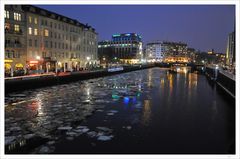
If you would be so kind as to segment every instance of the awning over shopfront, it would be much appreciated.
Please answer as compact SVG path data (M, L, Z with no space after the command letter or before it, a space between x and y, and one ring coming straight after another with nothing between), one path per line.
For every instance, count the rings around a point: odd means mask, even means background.
M11 69L11 65L9 63L5 63L4 68L5 66L5 70L10 70Z
M19 63L18 63L14 66L17 68L23 68L23 64Z

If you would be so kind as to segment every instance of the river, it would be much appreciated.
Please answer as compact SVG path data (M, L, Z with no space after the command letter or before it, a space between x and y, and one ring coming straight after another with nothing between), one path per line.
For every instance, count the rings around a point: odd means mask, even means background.
M60 154L147 154L235 154L235 101L226 95L223 91L219 89L202 75L191 73L170 73L167 69L157 68L151 68L117 75L60 85L13 93L5 95L5 152L9 154L43 154L47 153Z

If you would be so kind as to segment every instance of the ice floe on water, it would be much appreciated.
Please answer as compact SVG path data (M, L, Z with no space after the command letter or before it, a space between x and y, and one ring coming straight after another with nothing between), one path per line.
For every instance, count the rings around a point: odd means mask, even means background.
M100 136L96 139L102 141L107 141L112 139L114 137L112 135L108 136L103 135L101 136Z
M53 146L62 137L65 139L70 141L81 135L85 135L90 138L96 139L98 141L110 141L114 136L113 129L100 125L93 128L87 125L74 125L75 122L80 123L88 117L93 115L96 112L105 112L101 114L108 117L111 121L119 111L111 107L109 111L108 105L118 102L122 104L131 104L139 109L142 108L142 104L137 101L143 91L143 87L137 73L132 74L118 75L114 76L61 85L42 88L34 90L29 90L18 93L13 93L6 95L5 102L6 105L5 110L5 145L13 144L22 139L27 140L27 141L38 137L48 139L45 145L43 144L36 148L34 152L39 153L49 153L55 150ZM109 120L101 119L104 124ZM125 130L129 130L132 128L128 126ZM135 80L132 75L137 77Z
M13 142L14 140L15 142L16 137L14 136L5 136L5 145L7 145Z
M107 113L107 115L112 116L116 114L117 113L119 112L116 110L109 110Z
M71 130L73 128L69 126L64 126L66 127L58 127L58 130Z

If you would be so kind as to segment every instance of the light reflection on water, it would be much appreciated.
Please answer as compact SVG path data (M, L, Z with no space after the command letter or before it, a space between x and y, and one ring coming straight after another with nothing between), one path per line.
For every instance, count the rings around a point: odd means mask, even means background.
M90 113L98 106L113 106L127 114L127 112L122 111L127 109L130 113L128 114L132 120L128 120L132 124L141 124L146 127L151 126L155 119L161 115L163 122L173 122L173 118L183 112L194 118L192 113L195 108L198 112L199 96L200 94L203 99L208 97L199 90L204 88L206 82L196 74L189 73L181 74L168 73L170 72L156 68L134 72L113 76L64 85L50 87L39 89L35 91L26 91L25 94L29 92L29 96L21 99L23 101L27 101L14 105L9 104L6 108L6 118L12 118L5 124L9 135L22 135L21 132L13 132L9 131L13 123L23 129L26 128L36 134L51 138L50 132L55 131L60 126L71 126L71 122L80 121L86 116L90 115L95 116ZM214 100L210 108L212 123L216 122L219 116L218 106L219 102ZM14 119L15 117L22 118L26 121L21 123L19 123ZM20 140L19 145L21 146L26 144L25 140ZM8 145L10 149L14 149L16 143ZM212 94L210 97L211 100L215 98L216 94ZM207 87L207 91L211 91L211 88ZM104 99L102 101L95 102L100 99ZM118 118L116 114L113 118ZM101 121L103 119L96 119ZM26 134L30 132L27 130Z
M143 109L143 111L142 124L146 126L147 125L149 124L149 120L151 119L150 115L151 117L151 105L150 100L144 100Z

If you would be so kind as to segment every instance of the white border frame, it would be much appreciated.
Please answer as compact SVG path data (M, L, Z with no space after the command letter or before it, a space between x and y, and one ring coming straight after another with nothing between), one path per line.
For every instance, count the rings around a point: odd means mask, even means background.
M153 0L100 0L36 0L32 1L28 0L1 0L0 13L0 24L1 28L0 35L1 39L0 50L0 79L1 77L0 86L0 91L1 95L0 100L0 153L0 158L18 159L30 159L37 158L35 159L52 158L57 158L61 159L65 158L69 159L84 158L91 158L108 159L117 158L115 159L124 158L136 158L140 159L147 158L151 159L160 158L182 158L187 159L198 158L196 159L205 158L210 158L227 159L225 158L234 159L240 159L239 151L240 153L239 140L239 115L240 107L239 98L239 81L240 77L239 72L239 61L240 63L239 49L240 45L239 36L240 27L239 26L240 12L239 8L240 8L238 0L204 0L200 1L198 0L194 1L188 0L183 1L177 0L167 0L163 1ZM73 4L84 5L155 5L216 5L235 5L236 33L236 89L236 105L235 103L236 109L236 154L234 155L5 155L4 150L4 105L4 59L4 53L4 24L4 4L24 4L55 5L69 5Z

